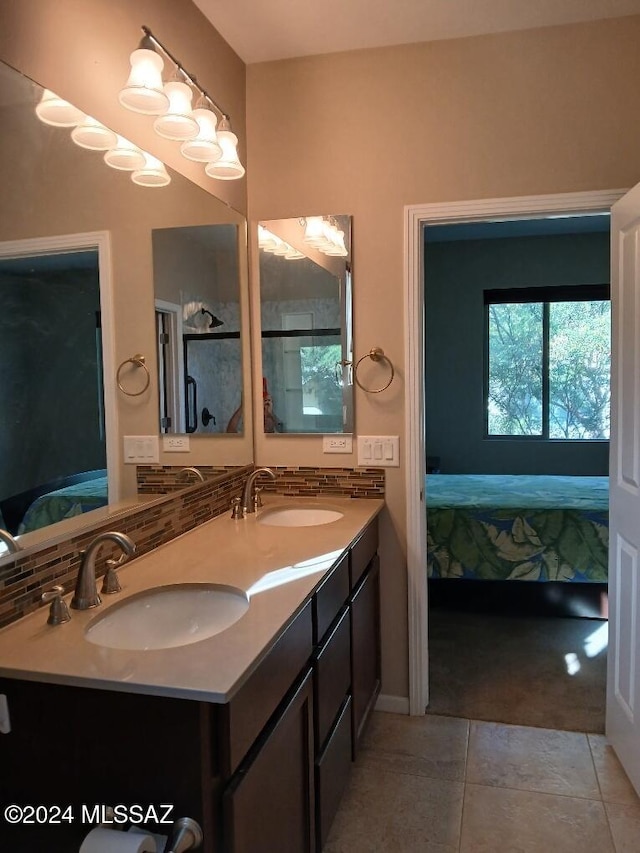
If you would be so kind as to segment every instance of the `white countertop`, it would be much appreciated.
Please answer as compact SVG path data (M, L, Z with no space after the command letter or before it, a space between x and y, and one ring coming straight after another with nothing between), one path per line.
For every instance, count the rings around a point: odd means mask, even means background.
M277 527L261 524L254 514L240 521L232 521L229 511L124 566L119 573L122 593L104 597L101 607L85 611L71 610L71 622L53 627L47 624L48 606L0 630L0 676L38 681L216 702L227 702L254 669L325 575L366 525L376 516L385 503L379 499L317 498L286 498L266 495L264 512L278 506L320 506L341 511L344 517L328 524L306 527ZM92 644L83 637L86 627L109 607L143 590L170 583L222 583L241 589L249 596L249 609L235 624L209 639L177 648L137 651L113 649Z

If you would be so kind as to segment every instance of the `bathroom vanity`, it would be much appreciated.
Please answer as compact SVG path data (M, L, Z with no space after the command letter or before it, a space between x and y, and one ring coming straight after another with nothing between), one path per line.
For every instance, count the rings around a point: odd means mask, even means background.
M136 651L100 647L86 641L85 634L97 613L74 613L68 625L49 627L43 610L0 632L0 693L7 695L13 730L0 738L1 802L70 805L79 816L83 804L170 804L172 820L186 815L199 821L204 832L203 850L257 853L320 851L327 838L368 718L380 688L378 515L381 500L314 499L312 504L340 511L340 520L312 527L269 527L256 517L234 522L228 516L217 518L132 563L120 573L125 597L159 584L217 582L247 591L250 607L236 623L210 639L176 648ZM0 822L0 840L54 851L76 849L90 826L73 825L20 827L17 831ZM170 827L148 827L166 834ZM286 507L286 498L271 500Z

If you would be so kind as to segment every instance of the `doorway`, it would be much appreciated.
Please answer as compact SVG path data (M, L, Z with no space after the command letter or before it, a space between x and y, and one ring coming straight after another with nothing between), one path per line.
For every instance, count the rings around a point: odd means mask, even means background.
M611 205L623 195L623 191L601 192L486 200L436 205L421 205L405 207L405 370L407 390L405 396L406 450L407 560L409 580L409 712L414 715L423 715L429 700L428 675L428 601L426 563L426 520L424 487L426 468L425 435L424 352L425 337L423 288L424 269L423 230L430 224L530 218L584 213L609 212Z
M590 640L602 625L601 599L606 602L607 565L610 367L610 215L595 214L425 226L425 370L429 608L431 713L505 723L604 733L606 646Z

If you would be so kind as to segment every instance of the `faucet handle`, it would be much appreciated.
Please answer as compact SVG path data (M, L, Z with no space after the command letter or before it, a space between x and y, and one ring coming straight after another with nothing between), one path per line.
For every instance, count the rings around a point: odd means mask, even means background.
M231 518L234 520L243 519L243 511L241 505L242 501L241 497L237 496L237 497L232 498L231 502L232 510Z
M41 600L45 603L51 603L47 624L54 625L62 624L70 621L71 617L67 606L62 597L64 590L61 585L56 585L49 590L42 593Z
M103 580L101 591L104 594L114 594L120 592L122 588L118 576L117 571L128 559L128 555L123 553L118 560L110 559L106 561L107 568Z
M253 500L254 512L263 507L263 505L260 494L263 490L263 487L256 485L254 489L254 495Z

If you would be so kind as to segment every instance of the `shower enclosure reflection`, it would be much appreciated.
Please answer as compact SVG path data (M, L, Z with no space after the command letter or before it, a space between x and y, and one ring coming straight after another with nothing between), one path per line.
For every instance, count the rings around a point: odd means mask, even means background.
M229 223L203 226L156 229L152 231L155 300L158 341L160 428L163 433L199 433L213 435L229 431L242 432L242 420L237 423L232 420L241 400L242 382L241 323L238 242L238 227Z
M259 225L262 357L263 380L264 428L265 433L334 433L351 432L353 428L352 339L352 289L350 216L332 216L266 221ZM334 244L321 244L321 232L330 228L337 237Z

